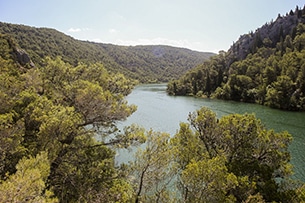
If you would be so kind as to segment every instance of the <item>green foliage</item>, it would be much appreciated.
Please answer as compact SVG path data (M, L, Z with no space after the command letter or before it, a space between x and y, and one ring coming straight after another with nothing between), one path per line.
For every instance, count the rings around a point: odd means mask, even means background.
M53 197L53 193L49 190L45 190L46 186L45 182L47 179L50 172L50 167L49 162L47 157L47 153L41 153L35 157L31 157L28 159L24 158L20 160L16 167L17 171L16 173L8 177L6 181L2 182L0 185L0 202L31 202L35 203L37 202L54 203L59 201Z
M122 202L128 202L133 196L133 191L131 186L114 164L115 152L113 146L127 148L134 144L138 144L145 141L141 132L138 128L130 127L123 132L119 132L115 126L117 121L123 120L135 111L136 107L127 103L124 97L132 91L134 83L120 74L116 75L108 73L101 64L90 64L80 63L74 66L57 58L53 60L46 58L43 66L25 70L14 58L14 47L4 46L7 50L3 52L11 55L0 57L1 66L1 100L5 105L0 108L0 152L1 202L11 201L54 202L58 201L63 202L91 202L97 200L102 200ZM96 141L96 133L102 134L106 139ZM5 38L3 42L10 40Z
M198 158L205 152L203 148L204 148L204 146L200 144L200 140L198 136L190 129L190 125L186 123L180 123L180 127L178 133L176 133L174 137L170 140L172 147L173 145L174 154L176 154L175 163L176 161L181 169L185 169L188 164L192 161L199 160Z
M289 157L288 146L291 140L291 136L287 132L276 133L272 130L266 130L261 123L252 115L247 114L243 115L229 115L218 120L213 112L205 108L203 108L189 115L189 120L190 124L185 123L181 123L179 132L171 139L171 143L175 157L175 161L178 165L179 171L177 180L179 190L184 201L189 202L232 202L253 201L255 198L268 201L289 201L297 195L289 188L285 189L283 184L291 173L291 167L289 163Z
M227 195L227 191L236 187L238 183L236 176L232 173L228 173L227 168L225 164L225 159L222 157L215 157L211 159L203 159L199 161L191 161L183 171L181 175L181 179L185 186L188 190L188 193L185 199L188 202L235 202L236 200L233 195Z
M13 121L14 115L13 113L7 113L5 114L1 114L0 117L0 135L1 133L0 142L0 170L1 178L4 178L7 171L13 171L19 159L23 156L25 152L25 148L21 145L23 138L24 129L21 121L15 122Z
M144 149L139 148L135 156L135 160L131 164L131 181L135 189L136 194L135 198L135 202L174 202L175 199L172 182L177 172L174 163L172 162L173 158L173 153L171 148L169 144L169 134L150 131L147 134L147 140L146 145Z
M218 86L223 82L224 73L221 71L222 67L221 65L225 63L224 53L220 51L220 54L216 56L211 57L209 61L193 69L188 72L178 80L169 81L167 90L170 95L197 95L198 92L202 92L204 95L209 96L215 89Z
M190 202L240 202L245 201L252 195L260 194L267 202L276 201L287 201L291 198L290 193L290 189L284 189L282 185L291 173L290 157L288 150L288 146L291 140L291 136L286 132L276 133L272 130L267 130L255 116L250 114L241 115L235 114L223 117L218 120L215 113L204 107L188 116L190 124L181 124L179 132L173 137L171 142L175 150L176 160L179 170L180 190L184 199Z
M138 62L147 63L144 58L162 58L174 51L169 47L122 47L121 53L116 55L116 46L75 41L50 29L38 29L1 23L1 29L9 33L18 33L16 41L25 43L38 66L32 67L17 60L17 46L10 36L0 34L0 100L2 104L0 110L0 202L7 202L305 202L304 185L296 183L288 178L292 173L288 148L292 136L285 132L277 133L264 127L262 123L251 114L240 115L234 114L217 119L215 113L205 107L195 112L189 114L188 123L181 123L179 131L171 139L169 134L145 130L135 125L125 127L123 131L117 129L116 122L124 120L136 110L135 105L129 105L125 98L131 91L135 83L121 74L108 73L107 69L111 66L115 69L123 54L129 59L126 63ZM272 39L262 38L263 32L252 34L254 41L248 54L242 60L232 57L231 53L221 52L206 63L189 72L178 81L169 82L168 93L179 95L215 96L219 98L261 103L278 108L296 110L303 110L305 105L305 74L303 42L304 25L300 23L291 35L282 27L277 43ZM139 145L146 141L129 165L115 166L115 149ZM106 57L104 65L96 63L105 48L111 57ZM170 76L155 70L151 71L160 75L158 81ZM139 71L133 77L143 77L142 69L135 68L131 71ZM167 71L172 73L174 65L164 66ZM28 39L21 34L24 28L28 31ZM142 80L156 80L155 76L150 75ZM29 43L34 35L38 43ZM298 12L297 15L300 19L304 14ZM79 44L79 47L65 45L70 44ZM64 45L68 49L60 49ZM292 12L290 16L297 16ZM62 58L55 56L62 54ZM164 63L161 59L159 65Z
M114 166L114 151L99 143L95 142L91 139L82 135L76 139L71 145L64 148L59 152L62 156L56 158L51 165L52 172L49 181L52 186L54 186L54 191L57 196L61 197L61 201L66 201L73 202L82 201L91 202L96 198L102 196L107 197L107 194L113 186L115 180L119 181L121 179L116 177L117 173Z
M102 63L108 71L115 73L121 73L128 77L144 83L153 82L165 82L179 77L188 70L208 59L214 53L205 53L193 51L187 49L177 48L166 46L119 46L108 44L96 43L76 40L71 37L52 29L44 28L37 28L21 25L8 24L0 22L0 33L8 35L15 39L19 46L28 52L36 66L43 66L45 57L50 57L54 60L57 56L61 56L63 61L67 62L75 67L79 62L86 63Z
M304 16L297 15L298 11L293 14L282 18L278 18L276 22L273 22L262 27L255 32L250 34L241 36L240 40L234 44L227 52L222 52L218 55L213 57L208 61L194 69L191 70L177 80L169 82L167 92L172 95L203 95L210 96L221 99L257 103L280 109L304 111L305 109L304 73L305 55L305 28L304 30L305 20ZM280 26L281 29L275 30ZM274 33L281 32L278 34Z
M289 76L279 76L276 81L274 81L271 85L267 87L266 100L266 105L273 107L285 109L289 109L290 105L297 105L292 103L292 95L294 90L293 87L294 86L293 82Z

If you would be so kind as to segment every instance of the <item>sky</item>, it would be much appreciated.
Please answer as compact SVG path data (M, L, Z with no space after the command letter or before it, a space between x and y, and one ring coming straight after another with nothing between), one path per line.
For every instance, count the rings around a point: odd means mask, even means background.
M222 50L227 51L233 43L242 35L254 31L266 23L276 19L279 14L284 15L291 10L295 10L296 6L302 9L305 4L304 0L185 0L0 0L0 21L10 23L27 25L37 27L44 27L53 28L77 39L84 40L121 45L155 45L160 44L186 48L199 51L204 51L217 53Z

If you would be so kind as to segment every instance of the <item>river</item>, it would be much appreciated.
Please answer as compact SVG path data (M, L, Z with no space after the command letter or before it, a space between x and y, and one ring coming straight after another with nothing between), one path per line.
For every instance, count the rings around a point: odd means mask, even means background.
M138 110L125 121L119 124L120 127L135 123L147 129L152 129L155 131L160 131L169 133L173 135L178 131L180 122L187 122L188 114L204 106L214 111L218 117L234 113L254 113L268 129L274 129L276 132L287 131L293 136L293 141L289 148L292 157L291 162L294 167L294 178L301 180L305 183L305 112L288 112L269 108L261 105L219 100L177 96L169 96L166 92L166 84L151 84L147 85L138 85L127 98L129 104L134 104L138 106ZM126 150L120 150L117 159L118 162L124 162L130 160L131 154Z

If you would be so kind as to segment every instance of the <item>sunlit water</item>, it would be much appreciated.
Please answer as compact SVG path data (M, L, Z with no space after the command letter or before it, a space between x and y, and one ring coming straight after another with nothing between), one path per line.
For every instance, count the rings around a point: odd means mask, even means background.
M148 85L138 85L127 98L129 104L134 104L138 106L137 111L125 121L119 124L121 127L135 123L148 129L152 129L155 131L160 131L169 133L173 135L178 131L180 122L187 122L188 114L204 106L209 108L215 112L218 117L234 113L254 113L263 123L268 129L273 129L278 132L283 131L288 131L293 137L293 141L289 149L291 153L292 157L291 163L293 164L295 173L294 177L305 182L305 112L290 112L273 109L260 105L218 100L187 97L180 97L170 96L166 94L166 84L150 84ZM120 150L117 159L118 163L129 161L132 153L125 150Z

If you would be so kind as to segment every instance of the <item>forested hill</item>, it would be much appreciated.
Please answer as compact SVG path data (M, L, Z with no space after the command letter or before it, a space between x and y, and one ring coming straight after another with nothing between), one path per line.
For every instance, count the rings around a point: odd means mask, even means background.
M297 7L294 11L292 10L284 15L279 14L275 20L265 24L254 32L242 35L230 48L227 52L221 52L210 60L189 71L178 80L171 81L168 86L168 90L169 94L178 95L192 95L213 97L221 99L257 103L269 106L275 108L290 110L305 110L305 7L301 9Z
M177 78L190 69L200 64L214 54L194 51L187 49L160 45L152 46L121 46L83 41L77 40L54 29L44 28L37 28L28 26L5 23L0 22L0 33L11 36L16 43L29 54L33 62L37 65L42 65L43 59L47 56L54 58L60 55L64 61L76 66L77 62L83 62L90 63L99 62L103 64L105 68L113 72L119 72L134 79L137 79L141 82L165 82L171 79Z
M157 132L152 129L146 130L136 125L125 126L122 131L117 128L118 122L123 121L136 110L136 105L129 105L125 98L133 89L132 81L119 74L108 73L101 63L90 64L80 63L76 66L66 63L59 58L53 59L46 57L43 66L34 68L24 51L20 50L10 36L0 34L0 180L0 202L30 202L63 203L86 202L90 203L111 202L129 203L134 202L257 202L304 202L305 187L303 183L290 179L293 172L290 162L289 144L292 138L288 132L278 132L266 129L260 121L250 114L241 115L235 114L217 118L214 112L204 107L188 115L188 123L180 123L180 127L173 136L164 132ZM118 165L116 158L118 150L129 152L138 148L136 152L132 154L130 162Z

